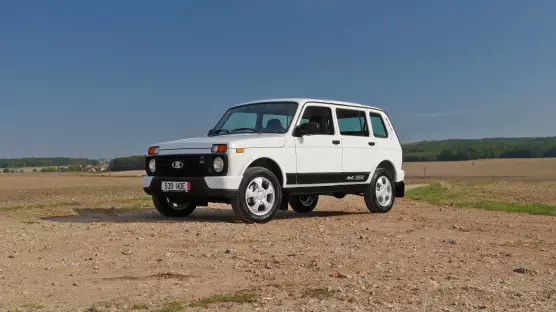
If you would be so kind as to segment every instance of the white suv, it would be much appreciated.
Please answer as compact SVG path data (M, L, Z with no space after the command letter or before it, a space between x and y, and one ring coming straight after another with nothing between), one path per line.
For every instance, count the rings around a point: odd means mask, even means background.
M184 217L192 213L197 206L207 206L209 202L230 203L236 216L248 223L264 223L272 219L279 210L288 210L288 204L298 213L309 213L317 206L318 195L329 195L341 198L348 194L363 195L368 209L374 213L386 213L393 207L395 198L404 196L405 187L402 166L402 149L392 123L385 112L378 108L352 103L324 100L294 98L296 99L276 99L244 103L230 108L206 137L185 139L160 143L150 147L146 156L146 174L143 178L143 191L152 196L155 207L162 215L170 217Z

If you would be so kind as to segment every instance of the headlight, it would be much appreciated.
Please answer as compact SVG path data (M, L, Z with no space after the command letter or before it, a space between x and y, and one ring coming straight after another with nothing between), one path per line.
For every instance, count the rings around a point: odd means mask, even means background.
M156 170L156 163L155 159L151 159L149 162L148 168L149 166L149 171L154 173Z
M215 171L219 173L223 171L224 167L224 162L222 158L220 157L216 157L213 162L213 167Z

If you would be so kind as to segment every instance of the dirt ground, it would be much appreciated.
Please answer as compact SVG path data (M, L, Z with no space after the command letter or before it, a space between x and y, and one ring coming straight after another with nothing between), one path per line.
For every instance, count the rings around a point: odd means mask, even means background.
M264 225L249 225L237 222L230 208L224 204L198 208L189 218L174 220L159 216L143 193L138 177L82 177L67 175L31 174L18 176L0 175L0 311L183 311L250 311L556 311L556 219L551 217L434 206L401 198L390 214L369 214L361 197L350 196L341 200L321 196L316 212L303 216L292 211L280 212L276 219ZM525 194L530 190L504 182ZM206 305L194 304L200 298Z

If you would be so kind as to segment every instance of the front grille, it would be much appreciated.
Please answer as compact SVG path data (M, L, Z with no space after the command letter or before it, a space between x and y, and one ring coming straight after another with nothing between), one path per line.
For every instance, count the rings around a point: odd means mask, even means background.
M215 175L225 174L226 169L220 174L215 173L212 167L212 164L214 157L219 156L223 158L227 168L226 158L221 155L212 155L167 155L154 157L156 160L156 171L152 175L160 177L201 177ZM183 167L179 168L174 168L172 164L177 161L183 162ZM147 159L147 165L149 160L151 158Z

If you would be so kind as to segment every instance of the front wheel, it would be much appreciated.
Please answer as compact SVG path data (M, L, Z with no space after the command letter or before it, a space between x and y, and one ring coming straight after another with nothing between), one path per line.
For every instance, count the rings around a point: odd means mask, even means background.
M268 169L261 167L254 167L246 169L238 189L236 195L232 201L232 207L235 214L245 223L265 223L271 220L276 214L280 207L282 199L282 193L280 184L276 176Z
M196 205L186 201L180 200L175 200L165 196L161 195L153 195L152 197L154 205L158 212L162 215L166 217L185 217L189 215L196 209Z
M290 196L289 201L290 204L293 210L299 213L308 213L314 210L314 209L317 205L318 201L318 195L302 195L298 196Z
M387 213L392 209L395 199L395 190L393 181L385 169L377 169L371 181L364 194L364 197L367 208L373 213Z

